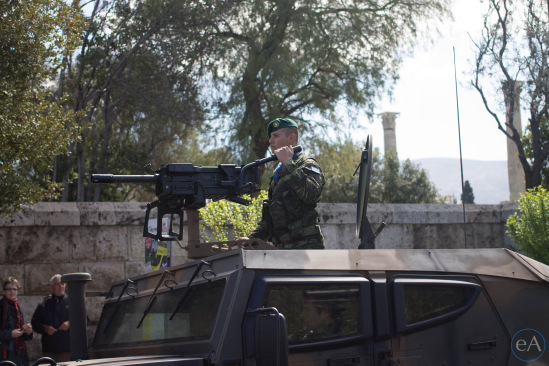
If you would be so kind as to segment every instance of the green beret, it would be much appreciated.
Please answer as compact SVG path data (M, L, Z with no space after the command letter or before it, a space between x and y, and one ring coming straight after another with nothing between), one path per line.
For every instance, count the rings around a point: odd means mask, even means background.
M298 127L296 123L291 119L287 118L277 118L269 123L268 128L268 133L269 139L271 134L271 133L281 128L290 127Z

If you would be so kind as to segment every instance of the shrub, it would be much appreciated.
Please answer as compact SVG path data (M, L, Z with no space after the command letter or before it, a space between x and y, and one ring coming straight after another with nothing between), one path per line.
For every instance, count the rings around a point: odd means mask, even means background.
M518 208L519 212L510 216L507 221L507 226L508 232L518 246L530 257L546 264L549 264L549 219L548 215L549 203L549 192L544 188L540 186L533 189L529 189L526 193L521 195Z
M221 200L209 203L203 208L199 210L200 218L200 231L202 235L207 241L223 241L234 240L240 237L247 236L255 229L261 218L262 205L262 201L267 198L267 191L261 191L258 196L252 198L248 195L243 195L242 198L252 201L249 206L231 202L226 200ZM214 235L215 240L210 237L210 233Z

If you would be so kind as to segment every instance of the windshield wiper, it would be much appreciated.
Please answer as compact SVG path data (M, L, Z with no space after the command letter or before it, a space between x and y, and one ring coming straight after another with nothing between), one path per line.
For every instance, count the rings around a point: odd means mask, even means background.
M181 307L189 291L189 289L192 283L204 265L210 266L211 268L212 264L203 260L197 265L197 266L187 285L184 290L184 292L171 316L170 316L169 320L172 320L176 313Z
M167 275L173 275L173 273L168 270L165 270L157 284L152 294L140 320L137 326L138 329L141 325L146 316L149 312L152 307L152 306L157 298L156 293L161 284L166 276Z
M131 284L135 284L135 282L129 279L127 279L125 283L123 288L120 293L116 303L116 307L113 313L109 319L104 329L103 328L103 333L107 333L106 332L113 320L119 309L121 305L121 298L123 294L127 291L129 285ZM137 292L138 292L136 288L134 286L133 289Z

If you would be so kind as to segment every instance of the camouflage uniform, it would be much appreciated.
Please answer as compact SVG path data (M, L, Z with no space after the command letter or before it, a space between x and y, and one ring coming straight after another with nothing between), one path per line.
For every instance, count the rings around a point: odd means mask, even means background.
M305 156L301 151L277 171L278 178L271 177L267 200L263 201L262 218L257 229L251 233L249 237L270 241L276 246L282 249L324 249L324 239L319 226L319 216L315 208L321 194L325 181L324 177L319 166L315 160Z

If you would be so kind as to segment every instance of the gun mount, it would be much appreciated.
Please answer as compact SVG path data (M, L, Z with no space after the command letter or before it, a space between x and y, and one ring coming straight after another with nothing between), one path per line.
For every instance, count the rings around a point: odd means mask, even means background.
M272 161L278 160L276 155L257 160L241 167L231 164L221 164L216 167L205 167L188 163L175 163L165 164L152 175L130 175L92 174L91 183L154 183L158 200L147 204L143 236L162 241L181 240L183 236L183 210L195 211L205 206L207 199L216 200L225 199L242 204L250 204L241 195L259 191L259 172L258 167ZM152 211L157 210L156 225L156 232L152 232L147 225ZM164 217L170 217L170 223L167 234L162 233L162 221ZM193 225L192 230L198 231L198 221L192 213L188 223ZM294 148L294 153L299 153L302 149L299 145ZM198 236L193 233L193 237Z

